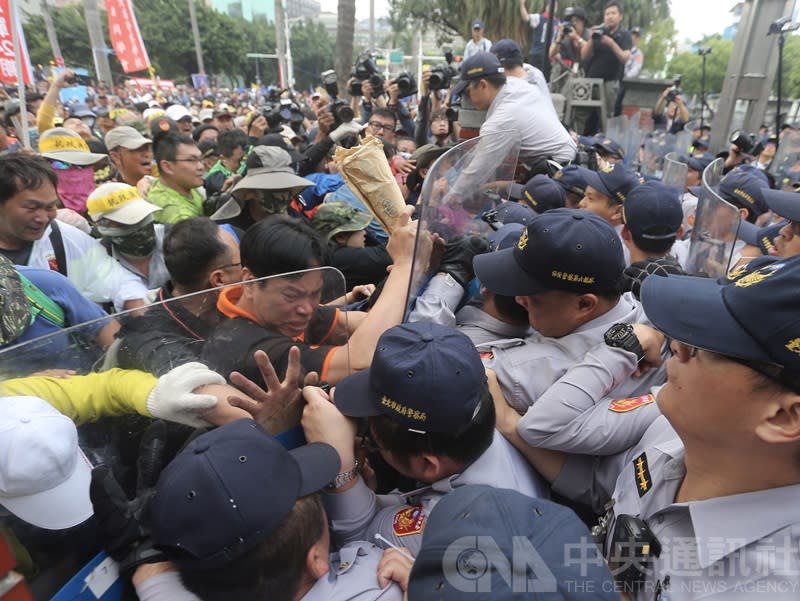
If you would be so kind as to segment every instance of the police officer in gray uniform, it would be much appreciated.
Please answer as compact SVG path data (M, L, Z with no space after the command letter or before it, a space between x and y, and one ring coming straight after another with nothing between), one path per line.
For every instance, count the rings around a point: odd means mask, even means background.
M511 297L500 297L482 286L479 297L456 311L457 307L462 304L464 292L469 286L469 281L474 278L473 263L474 256L465 256L458 259L468 260L468 264L459 265L459 271L467 275L457 278L442 269L429 281L424 291L416 298L413 311L409 315L408 321L429 321L456 328L469 337L475 346L498 340L525 338L530 332L526 311ZM486 236L493 251L514 246L525 227L520 223L503 223L502 228ZM514 204L522 210L526 207Z
M480 357L468 338L456 330L427 322L418 322L392 327L381 336L370 369L346 377L334 390L334 406L320 388L307 387L303 392L307 402L302 421L307 440L327 442L339 451L348 481L322 495L337 541L372 540L378 535L396 545L408 548L413 554L418 551L428 515L437 501L450 490L469 484L481 484L517 490L532 497L547 496L547 489L542 480L513 446L495 430L495 412ZM378 496L360 478L354 454L355 420L349 418L368 418L369 437L384 460L399 473L423 483L418 490Z
M619 585L635 599L780 599L797 599L800 588L800 376L800 305L796 302L800 281L800 256L780 261L760 260L748 266L749 271L732 282L683 276L649 277L642 286L642 302L652 322L672 340L667 383L656 395L662 416L655 420L638 443L624 452L604 458L564 456L525 446L525 453L540 472L553 482L554 489L573 499L592 503L596 510L608 510L596 531Z
M554 209L538 216L527 228L513 248L476 256L474 260L475 273L486 287L497 294L513 296L526 308L533 333L525 338L493 342L479 347L487 367L495 371L507 401L518 413L523 413L575 363L582 361L587 352L603 342L607 331L617 324L648 323L639 302L629 293L621 294L621 281L624 265L620 238L606 221L587 211L570 209ZM648 393L651 386L663 383L663 369L656 369L639 379L625 378L612 392L619 399ZM625 346L640 357L645 356L630 332Z
M243 418L194 439L161 474L151 506L152 541L180 571L164 571L136 584L142 601L180 601L243 598L282 601L343 601L347 600L370 601L401 599L403 592L395 583L378 581L378 568L384 553L370 542L353 542L331 554L327 519L317 491L338 480L339 456L328 444L310 444L287 451L254 421Z

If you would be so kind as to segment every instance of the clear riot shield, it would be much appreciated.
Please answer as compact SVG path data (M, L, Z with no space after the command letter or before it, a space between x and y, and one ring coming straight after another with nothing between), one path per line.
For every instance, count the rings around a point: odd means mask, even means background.
M423 183L418 210L419 222L412 273L408 290L407 305L410 310L418 294L425 287L430 276L431 259L434 248L457 237L467 235L486 235L494 229L481 217L495 207L498 195L505 196L509 184L513 183L520 147L520 138L516 132L508 131L473 138L456 146L441 156L430 168Z
M624 165L635 168L638 164L639 160L638 156L641 143L644 133L640 127L640 120L641 114L638 112L630 117L622 115L608 119L605 136L617 142L623 149L625 154L624 159Z
M662 132L656 132L646 140L644 147L644 153L640 169L640 173L662 179L664 174L665 162L667 155L674 152L681 153L685 153L691 142L691 132L682 131L677 134L666 134Z
M303 372L328 370L326 377L334 383L349 371L347 312L339 310L345 301L345 279L337 269L323 268L276 276L156 302L145 307L59 330L50 335L0 348L0 396L39 396L73 418L78 426L78 443L90 464L109 466L129 496L135 496L142 441L152 438L155 425L167 462L196 430L186 424L157 422L136 412L144 408L155 381L151 376L132 371L134 367L160 376L189 361L200 361L227 377L234 368L265 387L251 354L259 347L268 353L281 379L284 375L290 346L300 345ZM4 508L0 499L0 528L10 541L20 571L26 577L36 599L95 599L84 582L65 584L100 551L93 520L62 530L48 530L31 525ZM217 424L240 416L226 401L235 390L229 387L213 386L202 391L217 397L217 407L204 415L206 420ZM231 306L244 307L240 314L252 314L259 323L243 319L226 319L216 308L223 294ZM269 415L276 434L299 422L299 415ZM118 336L106 354L97 344ZM167 396L175 388L174 397L180 396L174 383L161 388ZM78 373L68 376L66 368Z
M697 205L694 224L690 239L690 245L686 268L687 273L717 278L727 274L734 254L743 244L737 239L741 218L739 211L735 206L721 198L716 191L722 176L724 160L720 158L712 162L705 170L702 177L702 187Z
M792 189L792 184L800 180L800 132L787 130L784 134L774 158L770 166L770 171L775 177L779 188L783 188Z
M681 161L679 152L672 151L665 155L663 167L662 183L675 187L685 193L687 187L688 167L687 163Z

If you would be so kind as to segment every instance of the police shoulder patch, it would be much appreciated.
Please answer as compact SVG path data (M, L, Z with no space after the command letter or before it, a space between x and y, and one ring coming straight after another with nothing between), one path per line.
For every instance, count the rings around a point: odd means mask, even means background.
M396 512L393 521L393 530L395 535L399 537L422 533L424 529L426 518L424 510L421 505L416 505L403 508Z
M638 493L640 497L647 493L652 487L652 481L648 465L646 454L642 453L633 460L634 472L634 477Z
M612 412L622 413L631 411L645 405L652 404L656 398L651 394L640 396L613 400L609 405L608 410Z

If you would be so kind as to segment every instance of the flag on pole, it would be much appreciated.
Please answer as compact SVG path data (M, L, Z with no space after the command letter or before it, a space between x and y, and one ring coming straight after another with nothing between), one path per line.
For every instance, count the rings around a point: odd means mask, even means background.
M9 0L0 0L0 81L8 83L17 83L17 71L15 63L14 43L11 26L12 21L11 17ZM22 61L23 80L26 85L33 85L33 71L28 54L27 46L19 19L15 19L18 25L17 30L22 51Z
M133 10L131 0L105 0L105 5L108 17L108 26L112 47L125 73L129 73L148 70L150 63Z

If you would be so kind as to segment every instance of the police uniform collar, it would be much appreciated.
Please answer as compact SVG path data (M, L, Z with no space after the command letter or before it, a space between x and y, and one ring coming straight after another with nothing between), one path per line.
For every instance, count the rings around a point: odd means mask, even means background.
M500 482L494 483L490 482L497 474L498 465L507 465L505 458L501 456L500 445L502 435L495 429L491 445L476 460L463 468L461 472L435 482L431 485L432 489L438 492L447 493L458 487L476 484L491 485L498 486Z
M719 533L724 533L726 545L698 545L698 564L704 569L726 556L781 529L800 522L800 505L796 502L800 495L800 483L794 485L688 503L696 541L709 541L719 537Z
M456 316L457 324L466 326L477 325L502 339L515 338L524 338L529 334L531 329L529 325L515 325L504 322L488 314L475 306L468 305L459 310Z
M611 309L605 313L583 324L571 332L574 333L584 332L599 327L606 327L610 324L622 322L627 323L631 317L630 314L638 309L638 305L631 293L625 293L620 298L616 305Z

